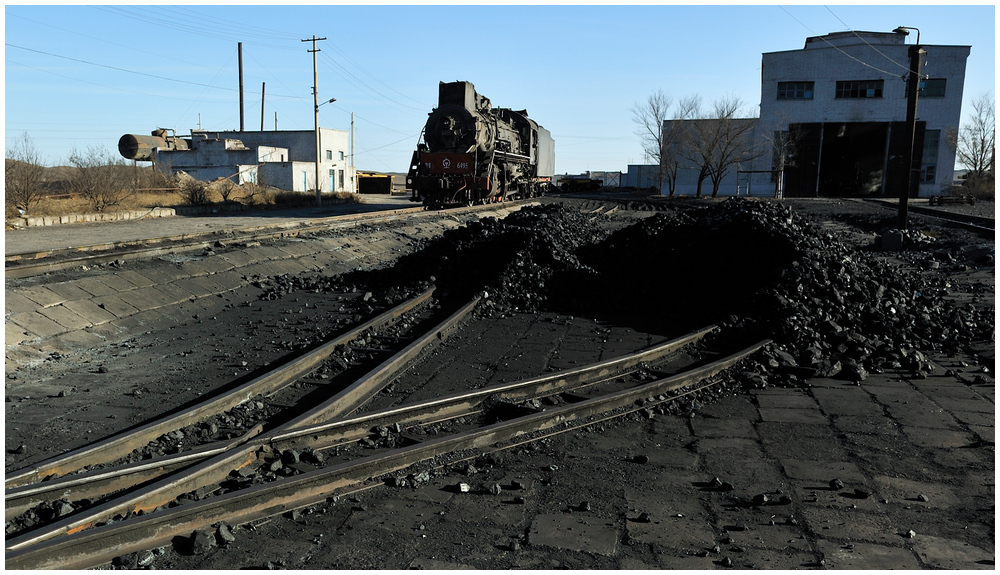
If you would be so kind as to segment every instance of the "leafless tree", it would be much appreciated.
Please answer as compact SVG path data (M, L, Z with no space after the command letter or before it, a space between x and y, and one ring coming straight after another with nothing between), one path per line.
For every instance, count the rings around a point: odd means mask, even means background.
M672 121L662 125L660 129L663 133L661 161L662 173L666 181L670 197L676 193L677 180L685 147L688 141L688 130L690 125L688 121L696 117L700 108L701 96L693 95L679 101L674 113Z
M85 153L74 149L69 158L69 162L74 168L70 180L70 185L73 192L81 195L88 200L95 211L102 212L111 207L119 206L134 193L133 181L124 159L116 157L100 146L91 146Z
M970 122L964 125L958 134L956 152L958 161L970 171L969 177L980 181L994 175L995 148L995 117L994 98L992 92L984 92L972 101L973 113Z
M632 107L633 119L637 126L636 135L640 137L646 155L655 162L658 167L657 172L657 189L662 190L664 171L664 164L663 159L665 147L663 126L664 120L668 119L668 111L672 104L672 99L660 89L649 96L645 103L637 103Z
M700 197L704 180L709 179L712 183L712 197L717 197L722 180L728 175L733 167L743 162L748 162L762 154L754 140L757 119L753 118L739 118L742 106L741 100L733 95L719 98L713 105L711 114L708 118L692 120L686 132L686 143L682 155L700 167L696 195Z
M770 152L772 156L771 166L773 179L775 186L775 197L778 194L782 176L786 168L797 166L797 156L802 140L802 135L800 131L790 129L786 131L763 132L758 135L763 146L762 153ZM779 120L770 125L783 126L789 126L789 121L779 114Z
M218 182L217 189L224 202L228 202L232 199L235 200L235 193L238 189L239 186L233 181L227 178L227 179Z
M13 145L6 150L5 165L5 200L6 208L30 212L44 196L43 191L42 180L44 172L44 168L41 164L40 154L28 133L24 132L21 136L14 140Z

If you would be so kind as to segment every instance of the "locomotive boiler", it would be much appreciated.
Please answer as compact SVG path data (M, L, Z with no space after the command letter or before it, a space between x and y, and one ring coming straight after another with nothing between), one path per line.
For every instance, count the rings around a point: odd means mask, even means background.
M421 202L429 209L486 203L541 196L551 184L554 173L554 142L549 132L527 116L527 111L492 107L489 99L477 93L470 82L439 83L439 106L431 111L411 161L406 182L412 192L411 201Z

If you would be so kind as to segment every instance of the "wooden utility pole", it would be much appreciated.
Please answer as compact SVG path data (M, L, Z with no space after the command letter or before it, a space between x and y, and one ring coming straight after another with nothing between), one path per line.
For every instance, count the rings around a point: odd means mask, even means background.
M261 131L264 131L265 115L265 107L264 102L265 94L266 82L262 82L262 89L261 112Z
M314 35L312 38L302 40L302 42L312 42L312 49L307 51L312 53L313 57L313 64L314 80L313 84L314 106L314 118L315 140L316 151L315 164L315 189L317 208L321 205L320 167L321 159L321 147L320 134L318 120L319 109L317 84L318 82L316 53L320 51L316 46L316 41L326 40L326 38L318 38Z

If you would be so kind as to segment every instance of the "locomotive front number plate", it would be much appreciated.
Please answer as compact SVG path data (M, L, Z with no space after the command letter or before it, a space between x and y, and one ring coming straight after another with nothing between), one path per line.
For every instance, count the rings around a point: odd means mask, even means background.
M474 168L474 160L472 154L455 153L434 153L426 152L421 154L420 160L431 174L473 174Z

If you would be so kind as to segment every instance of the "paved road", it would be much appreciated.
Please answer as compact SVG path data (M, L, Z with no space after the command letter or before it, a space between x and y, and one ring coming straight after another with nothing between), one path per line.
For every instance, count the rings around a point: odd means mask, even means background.
M306 219L328 217L336 215L411 208L418 205L409 201L408 196L381 197L363 197L364 203L323 206L319 208L303 208L249 212L224 213L121 221L31 227L26 229L5 231L5 256L46 250L88 246L114 242L131 241L185 234L201 233L293 222Z

